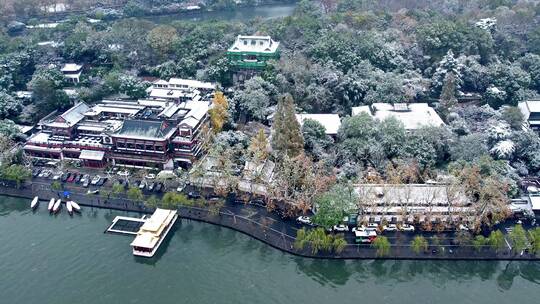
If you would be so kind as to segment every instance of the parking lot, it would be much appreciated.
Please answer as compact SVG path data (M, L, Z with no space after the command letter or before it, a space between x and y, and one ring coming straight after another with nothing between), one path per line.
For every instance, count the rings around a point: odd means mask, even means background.
M32 177L34 181L52 183L56 181L62 185L62 188L68 188L72 187L79 188L84 188L90 194L98 194L100 190L104 190L111 191L114 184L119 184L126 190L132 187L140 189L145 195L158 194L168 191L165 183L160 180L158 181L155 174L150 173L140 177L131 175L128 171L116 170L113 172L105 173L101 170L82 170L76 169L60 170L48 167L35 167L32 170Z

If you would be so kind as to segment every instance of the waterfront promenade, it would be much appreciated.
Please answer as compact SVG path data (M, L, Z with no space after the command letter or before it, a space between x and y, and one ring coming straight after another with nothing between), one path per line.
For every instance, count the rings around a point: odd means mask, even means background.
M509 245L504 249L496 252L487 246L478 250L471 246L445 244L443 237L440 245L432 246L427 250L418 254L412 251L410 245L410 240L413 235L401 233L390 234L386 235L392 243L389 253L384 256L377 256L377 250L369 245L361 245L353 244L351 232L346 234L349 243L341 253L330 252L322 250L314 253L309 246L300 250L294 247L296 231L300 226L292 220L283 219L274 212L268 212L265 208L251 205L241 204L226 200L223 208L218 212L212 212L205 208L190 206L179 206L178 211L182 219L201 221L233 229L248 235L280 250L296 255L313 258L340 259L422 259L445 260L540 260L537 256L527 253L513 253ZM152 213L155 209L147 206L143 202L133 201L124 196L108 198L85 193L83 188L65 185L65 190L69 191L71 199L86 207L106 208L125 211L145 213ZM30 199L37 195L44 200L61 196L61 191L52 190L49 183L33 181L25 183L19 188L7 186L0 186L0 195L16 196Z

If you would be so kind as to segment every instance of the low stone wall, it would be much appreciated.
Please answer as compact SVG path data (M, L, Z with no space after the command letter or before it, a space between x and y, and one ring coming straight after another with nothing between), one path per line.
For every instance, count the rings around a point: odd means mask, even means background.
M219 214L213 214L207 209L189 206L179 206L178 210L181 218L205 222L229 228L243 233L261 241L273 247L291 254L304 257L330 259L379 259L454 260L540 260L540 258L528 253L520 254L514 254L507 249L497 252L488 247L476 250L471 246L453 246L447 245L435 247L431 245L427 252L418 254L412 251L410 246L398 245L392 245L388 254L382 257L377 255L376 249L369 245L347 245L341 253L322 251L312 252L310 247L299 250L294 247L295 236L288 235L284 232L273 229L261 223L239 215L220 211ZM83 206L112 209L125 211L145 213L151 213L155 210L146 206L142 203L133 201L126 198L106 198L70 191L71 198ZM35 195L44 198L60 197L60 193L42 185L34 185L28 183L19 188L0 186L0 195L5 195L32 199Z

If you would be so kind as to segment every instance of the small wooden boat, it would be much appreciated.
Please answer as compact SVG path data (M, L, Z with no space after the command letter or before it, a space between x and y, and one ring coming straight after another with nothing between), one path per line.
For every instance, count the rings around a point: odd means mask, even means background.
M81 210L81 209L80 205L73 201L71 201L71 206L73 207L73 211L78 212L82 211Z
M55 203L53 207L53 213L57 213L60 209L61 207L61 199L58 199Z
M71 215L73 214L73 210L72 203L71 201L67 201L66 203L66 207L69 214Z
M38 207L39 203L39 197L38 196L34 197L34 198L31 203L31 209L34 209Z
M54 197L53 199L52 197L48 205L48 211L52 212L55 201Z

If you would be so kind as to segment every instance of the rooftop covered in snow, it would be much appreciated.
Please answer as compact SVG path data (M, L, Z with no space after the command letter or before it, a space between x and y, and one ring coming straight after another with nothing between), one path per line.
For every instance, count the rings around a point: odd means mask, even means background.
M341 125L341 121L338 114L296 114L296 118L300 125L304 125L303 124L305 120L310 119L316 121L322 125L325 129L327 135L337 135L339 129Z
M445 124L440 117L435 111L435 110L426 103L415 103L407 104L399 103L395 104L381 103L375 103L371 106L352 107L352 112L353 116L362 113L366 113L376 119L383 120L390 117L393 117L402 122L406 130L413 130L418 129L423 126L441 126Z
M233 45L227 50L230 52L244 52L267 53L272 53L276 52L279 46L279 42L273 41L270 36L245 36L239 35Z

